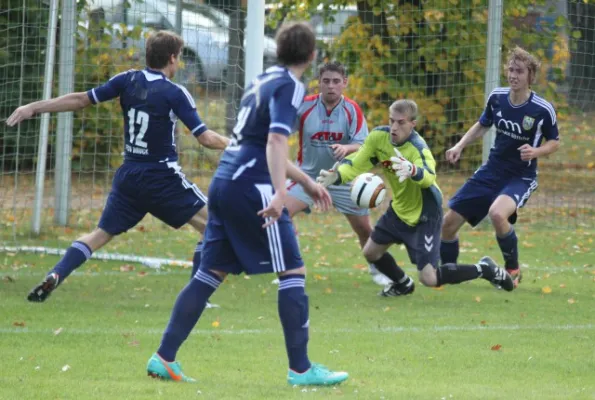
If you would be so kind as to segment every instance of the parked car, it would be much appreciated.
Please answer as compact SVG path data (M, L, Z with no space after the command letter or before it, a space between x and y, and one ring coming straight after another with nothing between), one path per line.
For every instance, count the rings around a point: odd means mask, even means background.
M184 40L183 58L185 66L179 73L179 80L186 84L194 82L203 83L207 81L219 83L225 82L228 64L229 44L229 31L218 24L216 20L199 12L182 9L182 26L181 35ZM133 1L128 2L129 7L124 7L124 0L94 0L92 9L103 8L105 21L115 27L124 25L130 29L137 25L145 29L165 29L175 31L176 10L174 5L165 0L155 0ZM274 41L270 42L265 42L264 61L265 65L273 64L276 59L276 45ZM137 40L127 38L126 47L144 48L144 38Z

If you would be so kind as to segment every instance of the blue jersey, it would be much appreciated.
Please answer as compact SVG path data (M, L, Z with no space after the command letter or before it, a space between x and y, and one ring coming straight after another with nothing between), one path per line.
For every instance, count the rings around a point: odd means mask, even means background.
M173 83L160 72L147 69L144 70L131 70L119 74L113 77L106 83L87 92L89 99L95 104L119 97L124 118L125 132L125 161L146 162L169 162L178 160L175 139L175 128L178 117L196 137L208 129L198 116L193 98L183 86Z
M495 125L497 133L494 144L490 152L487 166L500 171L503 170L513 175L518 176L535 177L538 160L522 161L520 155L519 147L525 144L535 147L539 147L543 140L558 140L559 136L556 120L556 112L551 104L533 92L525 103L518 105L512 105L509 98L510 88L496 88L490 95L485 108L479 120L481 125L487 127Z
M286 68L275 66L269 68L251 82L245 91L241 101L236 123L230 143L223 154L214 177L227 180L234 180L240 177L266 183L271 182L266 159L266 148L269 132L287 135L291 134L297 118L297 112L303 101L305 93L304 85Z

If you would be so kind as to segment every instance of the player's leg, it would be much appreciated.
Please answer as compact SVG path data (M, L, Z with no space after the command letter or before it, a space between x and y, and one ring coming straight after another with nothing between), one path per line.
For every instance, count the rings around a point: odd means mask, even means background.
M465 222L465 218L454 210L450 209L446 213L444 217L441 235L440 252L440 257L443 263L456 263L459 255L459 243L458 232Z
M187 223L192 226L204 239L204 235L208 218L207 207L202 207ZM202 237L198 242L195 248L193 259L193 266L190 278L191 279L197 272L201 262L201 258L203 247L203 242Z
M76 269L89 259L94 251L98 250L106 244L114 237L132 228L143 218L146 213L144 205L135 191L136 180L135 171L123 166L118 169L114 179L113 184L97 228L90 233L85 235L74 241L60 260L46 276L43 281L30 291L26 299L32 302L42 302Z
M410 228L398 218L393 209L390 207L377 222L363 250L363 254L367 261L374 264L380 272L389 278L392 282L386 286L380 294L383 296L395 296L412 294L415 288L413 280L397 264L393 256L387 251L390 246L395 243L403 243L401 236L403 230L408 231Z
M231 232L230 239L246 274L276 273L279 279L278 296L278 311L284 334L289 366L288 382L293 385L334 385L347 379L348 374L343 372L333 372L318 364L310 362L307 351L309 336L309 312L308 297L305 290L305 269L289 214L286 210L278 221L265 229L261 229L264 221L256 212L268 206L273 196L273 187L269 184L238 184L232 186L232 193L236 199L233 203L236 207L234 211L226 215L226 231ZM246 209L238 210L238 198ZM240 232L241 236L234 233Z
M537 180L526 178L513 178L500 193L491 206L489 212L490 219L495 230L497 241L502 253L506 269L513 278L516 287L521 280L522 276L519 266L518 239L515 231L513 225L516 220L517 209L525 205L533 191L537 189Z
M150 205L149 212L153 215L176 230L187 223L203 235L208 217L207 212L207 198L196 185L187 179L176 162L167 163L168 167L155 172L149 199ZM191 278L199 268L203 245L200 238L195 248Z
M487 215L491 203L495 196L494 188L497 183L494 177L489 171L482 167L462 186L448 202L449 211L445 215L442 226L440 249L440 256L442 264L451 263L456 263L459 255L459 244L458 231L466 221L473 227L480 223Z
M357 207L353 202L350 195L350 185L342 185L329 188L329 192L332 198L335 208L346 217L352 229L357 236L361 248L363 249L369 238L373 230L370 221L369 214L369 210ZM370 273L374 282L379 285L385 286L391 283L390 279L380 272L373 263L368 263Z
M506 271L500 268L488 257L483 257L477 264L469 264L447 263L439 266L440 251L439 250L442 219L441 211L439 209L436 216L418 224L415 228L414 233L404 238L410 258L417 266L420 282L426 286L437 287L446 284L456 284L482 277L496 286L501 287L510 292L514 288L512 280Z
M195 381L183 374L179 365L175 360L178 351L198 321L204 310L210 297L221 284L229 272L238 273L240 269L239 261L228 239L218 201L218 182L214 180L209 191L211 199L209 206L209 218L204 238L205 246L201 262L202 266L178 296L169 321L163 335L159 349L149 360L147 367L148 376L169 380L192 382Z

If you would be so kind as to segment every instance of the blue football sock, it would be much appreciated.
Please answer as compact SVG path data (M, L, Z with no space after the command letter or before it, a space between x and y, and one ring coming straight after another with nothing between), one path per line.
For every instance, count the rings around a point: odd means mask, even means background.
M180 293L175 304L168 324L163 335L160 347L157 352L163 359L169 362L174 362L178 350L187 338L199 319L205 308L207 300L216 290L222 281L218 276L210 271L199 270L194 279L192 279Z
M203 248L203 242L199 241L196 246L194 255L193 260L193 266L191 275L191 279L194 277L200 266L201 259L201 255Z
M60 277L59 281L63 282L73 271L79 267L91 257L92 251L85 243L75 240L67 250L65 254L54 267L51 272L57 273Z
M289 368L299 373L301 373L309 369L311 365L307 353L307 345L309 338L309 312L308 297L305 292L305 275L292 274L279 277L278 300L278 310L285 337L286 348L289 360Z
M440 250L441 264L456 264L458 259L459 253L459 241L457 237L456 239L452 240L442 240Z
M505 269L516 269L519 267L518 258L518 239L515 231L512 227L511 229L504 237L500 237L496 235L497 240L503 256L505 263Z

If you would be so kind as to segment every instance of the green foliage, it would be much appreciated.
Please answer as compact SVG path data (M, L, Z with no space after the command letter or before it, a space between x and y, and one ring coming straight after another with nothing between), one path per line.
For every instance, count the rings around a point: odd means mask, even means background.
M359 102L365 112L370 126L385 124L387 120L387 107L397 98L413 98L418 104L422 118L417 127L429 143L437 159L442 160L442 155L480 116L485 100L485 75L487 48L488 12L486 0L438 0L431 2L407 0L396 3L380 0L358 1L358 16L350 19L342 33L328 47L328 58L338 60L346 64L350 72L347 94ZM562 79L565 59L561 51L548 54L542 43L553 43L563 50L565 44L555 28L567 25L563 17L551 27L544 26L536 31L534 21L527 17L535 7L544 4L545 0L509 0L504 9L504 20L502 62L506 60L507 50L517 44L536 52L545 68L557 67L556 71ZM307 17L321 12L329 21L334 10L325 2L314 0L297 3L285 0L279 12L272 14L272 18ZM558 108L564 105L558 93L556 84L548 81L547 73L542 73L536 89L545 97L554 100ZM467 168L481 160L481 145L467 149L461 167ZM348 4L345 0L332 3L336 7ZM501 84L505 85L506 79L502 68ZM318 7L323 3L322 12Z
M141 38L142 31L138 26L131 30L122 25L119 30L99 18L85 26L79 25L75 73L75 91L85 91L102 84L118 73L133 68L141 68L144 54L140 49L132 47L128 48L121 45L127 38L137 43ZM73 170L88 171L104 171L117 166L122 162L124 122L120 105L118 101L109 101L97 105L82 112L74 119L73 136L72 163ZM89 6L85 6L86 11L90 11Z
M8 0L0 0L0 24L2 31L0 38L0 121L5 119L18 107L22 92L22 104L37 100L41 97L44 68L47 28L47 23L49 16L49 8L38 0L25 0L23 9L23 2L14 3ZM17 166L21 169L31 167L36 153L39 124L38 118L22 123L19 128L8 128L4 123L0 122L0 167L4 171L14 170ZM21 50L24 43L24 51Z

